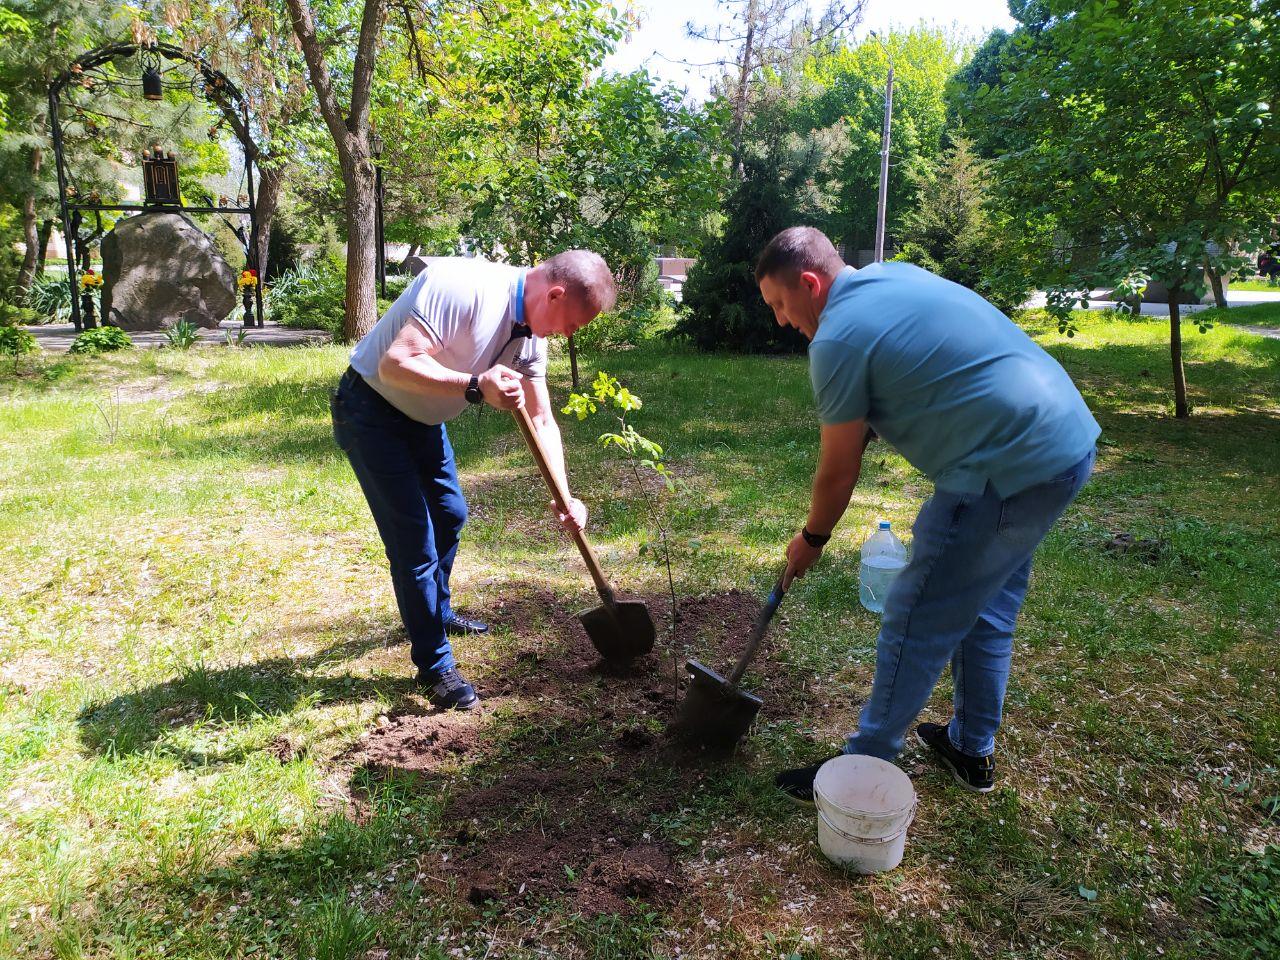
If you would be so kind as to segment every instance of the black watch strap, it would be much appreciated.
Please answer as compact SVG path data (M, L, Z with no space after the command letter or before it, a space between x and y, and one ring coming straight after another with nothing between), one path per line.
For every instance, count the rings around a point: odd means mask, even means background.
M808 545L815 548L823 548L831 539L831 534L821 535L812 533L806 528L802 528L801 535Z
M472 375L468 384L464 392L464 396L467 401L472 404L480 404L483 400L483 395L480 389L477 375Z

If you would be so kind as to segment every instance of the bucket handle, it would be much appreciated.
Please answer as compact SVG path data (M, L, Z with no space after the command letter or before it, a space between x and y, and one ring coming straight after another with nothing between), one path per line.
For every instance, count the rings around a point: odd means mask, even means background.
M893 842L907 830L913 821L918 807L918 800L913 802L909 815L898 831L887 837L870 839L852 836L833 823L826 815L825 811L818 807L819 816L831 830L844 839L858 844L877 845Z

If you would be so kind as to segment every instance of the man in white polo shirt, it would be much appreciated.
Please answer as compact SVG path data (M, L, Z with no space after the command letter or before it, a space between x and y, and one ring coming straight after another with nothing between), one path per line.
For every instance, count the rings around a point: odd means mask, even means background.
M448 635L486 632L486 625L457 615L451 608L449 579L467 512L445 423L472 404L486 402L499 410L528 409L553 469L567 485L561 441L545 383L547 336L572 334L615 304L616 292L611 272L598 253L573 249L529 269L473 258L446 258L430 262L351 353L351 364L331 398L335 440L347 455L366 497L388 555L396 600L408 634L418 679L433 705L445 709L473 709L480 700L457 669ZM582 529L588 517L585 506L574 497L560 521Z

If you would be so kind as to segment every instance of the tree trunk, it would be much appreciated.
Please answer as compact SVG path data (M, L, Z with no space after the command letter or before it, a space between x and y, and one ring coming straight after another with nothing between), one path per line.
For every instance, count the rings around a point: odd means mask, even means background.
M377 321L376 280L377 275L375 172L369 149L370 128L369 115L377 43L387 0L364 0L360 31L351 72L349 109L340 109L332 76L325 60L325 48L318 36L310 0L287 0L293 27L308 66L309 80L337 151L344 181L347 234L347 274L343 336L352 343L369 331Z
M747 109L747 86L750 77L754 35L758 18L758 0L750 0L747 13L747 31L741 57L738 86L733 107L733 128L731 148L731 174L741 180L742 173L743 134Z
M259 185L256 197L258 230L254 266L257 270L260 281L265 281L269 268L269 245L274 217L278 209L283 185L282 172L276 169L267 169L259 168Z
M347 247L346 305L343 330L345 341L355 343L377 323L376 208L373 167L365 157L356 161L356 169L343 171L346 197Z
M32 151L31 167L32 185L31 191L23 198L22 211L22 222L24 242L26 248L16 283L15 298L16 303L24 301L32 283L38 258L39 238L35 191L38 184L43 154L43 147L35 146Z
M409 260L416 256L419 250L421 249L420 244L414 243L409 245L408 251L402 259L400 263L400 272L403 273L407 270Z
M1182 344L1180 326L1180 306L1179 301L1181 292L1179 287L1174 286L1169 288L1170 334L1170 344L1175 402L1175 417L1186 420L1189 416L1186 388L1185 374L1182 357Z
M52 233L54 222L50 217L41 222L38 233L38 248L36 265L33 277L38 277L43 274L46 262L46 253Z
M568 344L571 368L571 376L572 390L576 393L579 389L579 375L576 345L572 334L568 338Z
M1206 271L1209 278L1216 306L1225 309L1228 305L1225 293L1223 279L1220 273L1211 267L1207 267Z

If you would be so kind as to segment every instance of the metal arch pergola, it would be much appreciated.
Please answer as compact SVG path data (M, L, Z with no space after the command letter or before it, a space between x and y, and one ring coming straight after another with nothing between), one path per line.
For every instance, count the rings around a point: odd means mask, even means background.
M86 314L92 323L92 303L86 290L83 309L79 296L80 263L88 264L89 246L101 237L101 212L132 211L142 212L173 208L188 213L248 215L250 226L248 239L239 233L245 248L246 268L257 270L258 224L253 172L256 150L252 140L247 102L235 84L203 58L166 43L123 42L102 46L82 54L50 84L48 96L50 125L56 164L60 212L67 253L73 325L78 332L84 328ZM186 86L218 108L243 148L247 186L247 206L186 206L164 207L148 204L105 204L84 201L76 192L69 196L69 173L64 152L64 139L59 109L65 87L78 83L92 89L99 85L110 88L140 86L136 83L98 70L110 62L145 54L190 66L194 72ZM253 297L244 296L245 326L263 326L262 282L253 285ZM81 232L85 212L94 214L98 221L96 230L85 236Z

